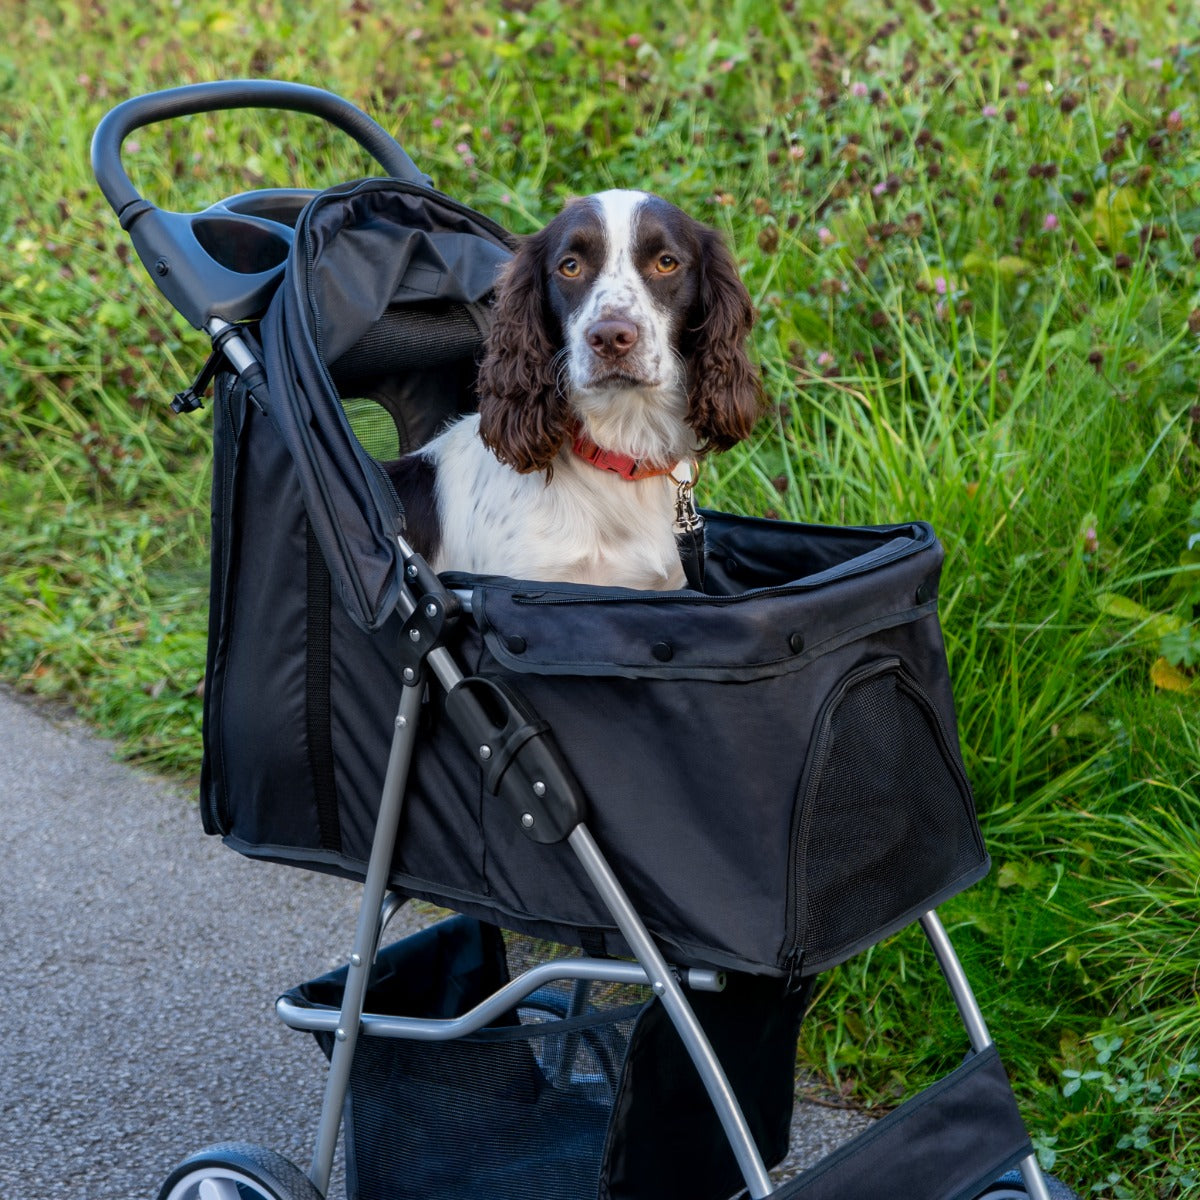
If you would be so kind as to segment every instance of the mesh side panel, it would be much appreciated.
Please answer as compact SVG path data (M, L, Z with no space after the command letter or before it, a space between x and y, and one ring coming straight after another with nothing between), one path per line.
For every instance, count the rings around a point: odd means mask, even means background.
M462 304L409 304L390 307L356 344L328 366L350 428L363 449L378 463L392 461L424 444L447 422L474 409L475 364L483 342L478 324Z
M336 385L343 394L368 385L381 376L411 371L473 358L482 340L479 329L463 305L405 305L389 308L358 342L331 364L329 369Z
M615 1088L638 1012L627 1008L603 1018L547 1022L524 1010L520 1027L490 1030L478 1036L447 1043L423 1043L367 1038L359 1042L351 1084L348 1149L352 1197L365 1200L577 1200L596 1197Z
M929 700L898 670L893 668L868 676L847 689L830 715L823 756L808 787L807 840L802 886L807 892L805 956L813 964L835 957L876 929L883 930L978 865L984 859L969 789Z
M343 407L352 431L364 450L377 461L385 461L398 458L401 454L400 434L394 419L387 409L372 400L360 398L343 400Z

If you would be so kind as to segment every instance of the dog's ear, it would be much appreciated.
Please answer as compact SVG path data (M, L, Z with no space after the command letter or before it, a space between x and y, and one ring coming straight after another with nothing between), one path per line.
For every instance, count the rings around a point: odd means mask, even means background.
M738 272L736 262L717 231L701 226L700 289L689 324L693 337L689 374L689 423L700 441L702 450L726 450L749 435L762 409L762 389L758 371L747 355L745 341L755 320L751 300Z
M485 343L484 356L477 379L482 438L500 461L522 473L552 469L552 463L568 432L568 411L565 398L560 393L554 368L557 348L552 338L553 321L545 297L545 262L547 238L544 231L522 239L515 257L503 269L497 281L493 323Z

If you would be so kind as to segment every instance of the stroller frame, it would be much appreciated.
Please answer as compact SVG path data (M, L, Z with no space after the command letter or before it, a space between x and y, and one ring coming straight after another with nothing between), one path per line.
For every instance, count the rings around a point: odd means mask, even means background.
M751 1198L808 1196L790 1182L774 1188L741 1106L684 990L721 991L725 976L717 969L671 967L588 828L582 792L559 756L548 729L530 729L530 713L500 690L482 700L444 642L444 634L470 606L470 595L449 590L398 532L395 540L404 569L397 608L404 622L401 652L403 682L340 1008L298 1005L286 995L275 1004L278 1016L293 1029L332 1036L333 1046L308 1182L322 1197L329 1187L359 1036L444 1042L475 1032L552 980L575 980L578 1008L590 982L645 985L660 1000L703 1083ZM457 1018L428 1018L373 1014L366 1011L368 985L385 927L403 901L389 892L389 873L399 833L422 698L432 679L447 695L447 716L484 765L495 753L506 757L503 794L523 832L537 843L567 842L635 959L564 958L529 969ZM188 321L210 337L215 353L195 386L176 397L176 411L194 408L219 359L233 369L257 405L266 406L264 369L240 325L260 314L282 274L282 260L246 270L216 263L196 238L189 216L161 212L138 195L120 164L121 142L136 128L178 116L246 106L307 112L335 124L361 144L396 178L427 187L429 182L387 133L349 104L319 89L264 81L236 81L178 88L128 101L112 110L97 129L91 154L97 180L159 288ZM917 917L948 985L975 1056L993 1048L993 1038L935 907ZM309 191L266 192L222 202L199 216L288 240L288 228ZM1052 1192L1032 1152L1018 1163L1025 1192L988 1190L988 1194L1051 1200ZM197 1178L243 1179L241 1160L224 1175L209 1161ZM186 1162L164 1186L164 1195L180 1195Z

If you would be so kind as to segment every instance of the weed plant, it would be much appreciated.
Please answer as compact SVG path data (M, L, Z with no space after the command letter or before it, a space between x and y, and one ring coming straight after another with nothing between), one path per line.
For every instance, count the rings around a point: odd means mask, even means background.
M129 95L202 79L268 76L322 85L349 98L394 130L442 188L522 233L538 226L570 194L627 185L659 191L728 233L761 316L754 339L771 406L754 441L706 468L703 499L714 506L817 523L931 520L948 549L940 602L964 747L995 869L989 879L942 910L992 1024L1043 1160L1083 1193L1116 1198L1180 1198L1200 1190L1198 717L1200 259L1200 25L1190 3L1093 2L762 4L432 0L232 6L216 0L17 3L0 63L0 377L6 416L0 431L0 675L21 686L70 699L137 756L179 773L196 771L203 648L208 427L205 418L170 419L164 402L198 367L207 347L167 311L97 193L86 164L90 133L107 108ZM825 977L801 1049L853 1102L884 1108L962 1053L957 1021L920 937L908 932ZM184 210L260 185L327 185L371 170L341 136L299 116L241 112L139 130L126 144L126 164L144 194Z

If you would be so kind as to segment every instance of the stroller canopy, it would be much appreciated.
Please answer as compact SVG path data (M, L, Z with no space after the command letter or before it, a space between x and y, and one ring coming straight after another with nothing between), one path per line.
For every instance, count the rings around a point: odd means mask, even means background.
M295 462L309 523L331 572L334 590L354 622L366 631L377 629L395 608L401 586L395 535L402 527L403 510L383 471L354 434L341 402L360 381L392 376L405 381L392 397L371 396L387 408L400 431L400 450L412 450L434 432L439 423L463 409L447 402L447 379L457 379L456 366L471 372L488 322L488 301L497 269L510 257L512 237L492 221L429 189L393 180L369 179L334 188L315 196L300 216L283 280L262 322L261 333L270 400L268 413Z

